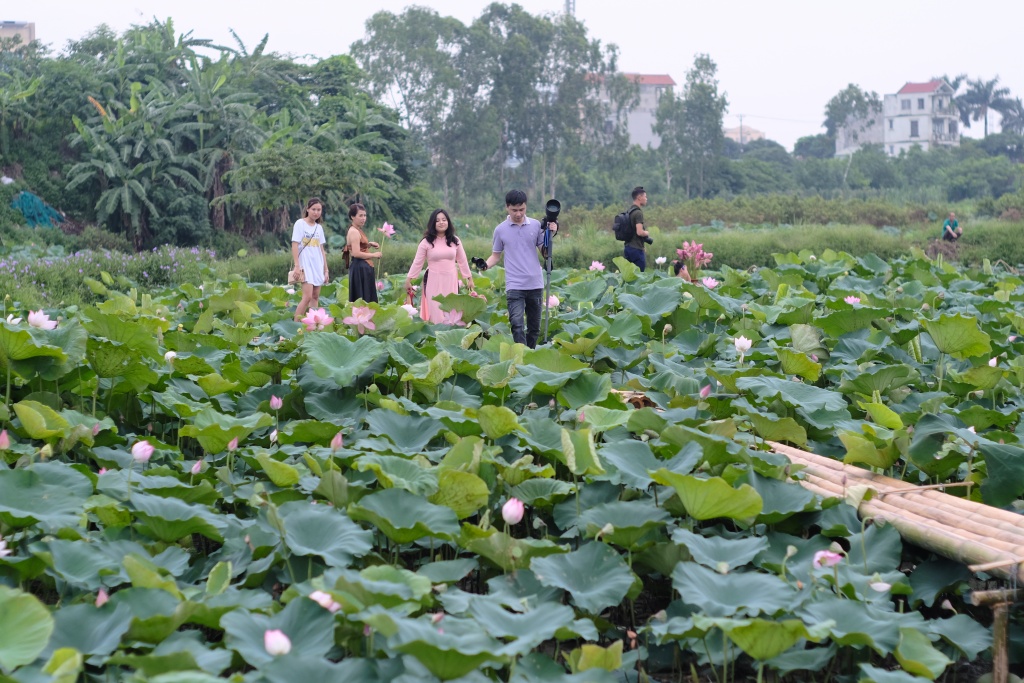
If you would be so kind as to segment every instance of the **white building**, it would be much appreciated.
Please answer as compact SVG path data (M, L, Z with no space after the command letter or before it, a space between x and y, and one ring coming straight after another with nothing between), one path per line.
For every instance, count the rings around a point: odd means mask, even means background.
M883 146L888 156L896 156L918 144L925 152L936 146L959 146L960 140L958 111L953 103L954 90L945 80L938 79L923 83L907 83L895 94L885 96L883 106L885 124Z
M923 83L906 83L897 93L885 95L881 108L863 118L852 118L836 133L836 156L845 156L853 153L862 146L869 144L880 144L887 155L896 156L917 144L924 152L936 146L959 146L960 142L958 111L953 103L953 88L943 80L937 79Z
M668 74L649 74L623 73L622 76L635 83L638 88L638 104L627 112L626 125L630 143L645 147L650 146L656 149L660 144L660 137L652 131L656 120L656 113L661 96L669 89L677 84ZM609 102L609 97L602 84L599 98L605 103ZM610 120L607 124L609 128L615 124Z
M7 39L16 37L20 37L22 46L32 42L36 39L35 30L35 25L33 22L11 21L0 21L0 38Z

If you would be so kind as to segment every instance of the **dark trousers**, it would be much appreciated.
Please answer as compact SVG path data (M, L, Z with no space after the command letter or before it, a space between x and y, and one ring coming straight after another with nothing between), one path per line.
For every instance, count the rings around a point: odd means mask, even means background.
M531 349L536 347L540 329L543 291L542 289L534 289L530 290L510 290L506 291L508 312L514 343L524 343ZM524 329L524 313L525 317L525 332Z
M646 261L646 255L644 250L629 246L624 246L624 258L638 267L642 272L645 271Z

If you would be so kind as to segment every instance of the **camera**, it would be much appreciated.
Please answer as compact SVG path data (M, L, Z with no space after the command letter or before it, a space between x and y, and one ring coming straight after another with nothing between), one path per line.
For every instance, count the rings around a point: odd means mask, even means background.
M653 244L653 239L649 236L643 238L643 241L647 244Z
M550 222L557 222L560 211L560 202L555 199L549 199L545 206L545 223Z
M482 258L478 257L471 257L471 263L481 271L484 271L488 269L487 261Z

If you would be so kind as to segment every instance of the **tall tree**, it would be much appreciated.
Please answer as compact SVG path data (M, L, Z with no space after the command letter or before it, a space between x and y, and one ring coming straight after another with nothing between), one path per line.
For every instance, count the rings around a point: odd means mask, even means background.
M855 134L861 133L879 120L882 112L882 104L878 94L873 91L865 91L857 85L851 83L836 95L830 99L825 108L825 119L823 124L829 137L835 138L840 129L852 122L856 128Z
M1012 101L1009 97L1011 91L1005 87L998 87L999 80L998 76L990 80L986 81L982 79L970 80L963 98L971 110L971 118L975 121L982 120L984 127L984 136L988 136L988 115L990 109L999 112L1007 111L1012 105Z

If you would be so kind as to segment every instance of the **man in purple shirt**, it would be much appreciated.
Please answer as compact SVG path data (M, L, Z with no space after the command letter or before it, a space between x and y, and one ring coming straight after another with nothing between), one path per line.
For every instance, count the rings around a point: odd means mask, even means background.
M504 260L508 314L514 342L524 343L530 348L535 348L539 336L544 282L539 257L539 249L543 245L544 233L540 221L526 217L527 195L522 190L511 190L505 195L508 218L494 229L492 253L485 262L488 268L496 265L504 255ZM549 225L552 234L557 232L558 224L552 221Z

